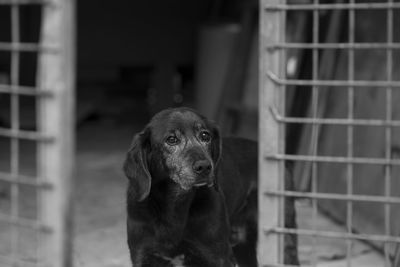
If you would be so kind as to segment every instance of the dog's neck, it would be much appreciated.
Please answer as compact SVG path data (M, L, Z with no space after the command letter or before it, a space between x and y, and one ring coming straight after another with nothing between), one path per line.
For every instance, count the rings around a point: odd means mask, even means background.
M147 202L147 206L151 211L152 217L151 219L157 222L153 230L156 238L167 250L171 249L173 250L183 237L188 219L190 209L195 193L192 191L183 192L179 190L178 185L170 182L165 183L160 183L154 184L150 192L148 199L144 200Z
M192 201L193 200L194 192L192 191L183 191L177 184L170 180L167 180L153 184L153 185L148 198L148 204L150 208L154 211L154 216L158 217L161 221L165 220L170 221L176 221L181 222L186 221L186 217Z
M171 180L164 179L166 180L157 181L153 183L149 195L144 200L139 202L135 201L129 201L131 195L128 190L128 211L130 217L135 219L144 223L151 221L155 222L169 228L175 226L178 228L183 227L186 223L189 210L195 194L194 190L184 191L178 187L180 186Z

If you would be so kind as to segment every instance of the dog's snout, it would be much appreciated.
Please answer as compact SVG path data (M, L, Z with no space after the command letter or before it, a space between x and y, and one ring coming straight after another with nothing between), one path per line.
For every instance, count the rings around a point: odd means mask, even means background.
M212 167L210 162L207 160L198 160L194 162L193 167L194 172L198 174L207 175L211 172Z

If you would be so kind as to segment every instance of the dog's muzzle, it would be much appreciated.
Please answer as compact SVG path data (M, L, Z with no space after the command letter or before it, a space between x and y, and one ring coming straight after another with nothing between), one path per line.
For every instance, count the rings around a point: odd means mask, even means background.
M210 161L206 159L202 159L194 162L192 166L193 171L197 176L197 180L195 184L193 186L197 187L204 186L212 187L214 184L213 166L212 165Z

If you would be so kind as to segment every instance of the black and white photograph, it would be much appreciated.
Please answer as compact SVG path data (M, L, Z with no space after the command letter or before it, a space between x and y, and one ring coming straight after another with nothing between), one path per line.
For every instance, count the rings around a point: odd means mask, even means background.
M400 267L400 0L124 0L106 1L84 0L0 0L0 267Z

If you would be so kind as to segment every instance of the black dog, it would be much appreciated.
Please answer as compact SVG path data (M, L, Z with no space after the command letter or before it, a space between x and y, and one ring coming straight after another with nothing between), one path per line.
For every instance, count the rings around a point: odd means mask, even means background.
M127 223L128 243L133 266L235 266L237 262L232 249L233 245L245 239L252 242L251 264L256 264L255 251L257 228L257 144L252 141L236 138L221 138L217 127L205 118L188 108L178 108L165 110L155 115L143 131L135 136L124 164L124 171L129 180L127 199L128 219ZM293 259L285 260L286 263L297 264L297 252ZM245 226L247 230L246 239L240 230ZM290 246L296 251L296 242ZM296 224L292 218L289 224Z

